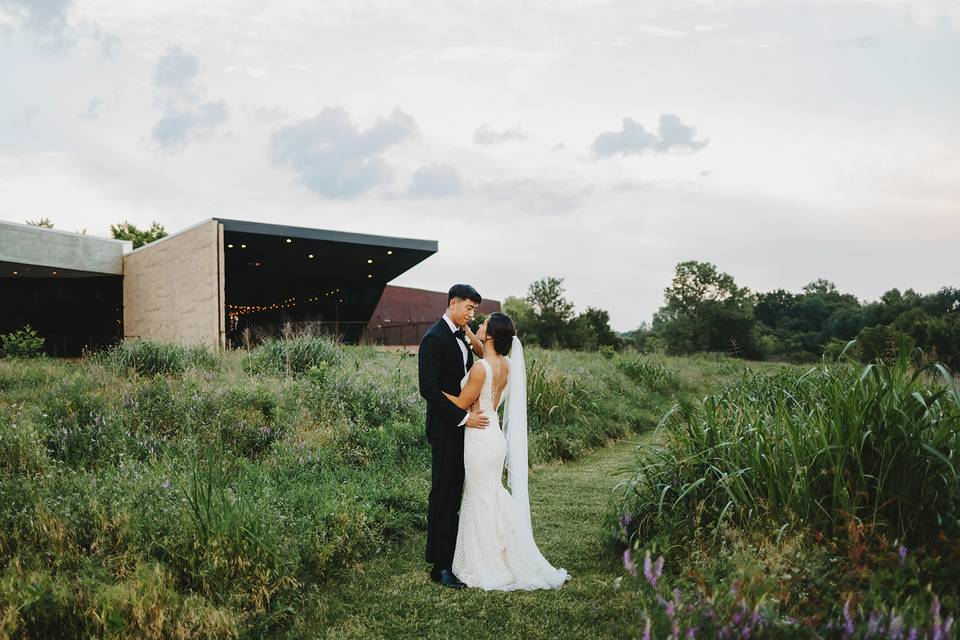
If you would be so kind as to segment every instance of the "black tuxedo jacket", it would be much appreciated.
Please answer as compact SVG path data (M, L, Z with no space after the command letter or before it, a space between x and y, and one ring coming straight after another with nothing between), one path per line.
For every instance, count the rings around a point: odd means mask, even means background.
M462 439L464 427L458 426L468 412L461 409L446 397L443 392L459 395L461 388L460 383L465 373L462 352L457 343L458 339L450 329L445 320L442 318L427 331L420 344L418 355L419 381L419 389L421 396L427 401L426 422L426 435L428 440L447 439L457 437ZM472 349L467 348L466 372L472 367L473 361Z

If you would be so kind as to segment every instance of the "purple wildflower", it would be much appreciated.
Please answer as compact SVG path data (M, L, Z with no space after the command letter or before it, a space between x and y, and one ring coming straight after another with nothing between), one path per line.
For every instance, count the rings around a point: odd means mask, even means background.
M896 616L891 611L888 632L889 640L900 640L903 634L903 621L901 616Z
M660 577L661 576L664 562L663 556L659 556L656 563L651 563L651 558L648 550L645 555L644 564L644 576L653 588L657 588L657 582Z
M843 612L845 621L844 626L844 637L849 637L854 633L855 627L853 617L850 608L850 599L848 598L843 607Z
M900 562L902 563L906 558L908 553L908 550L906 546L901 545L898 550L898 554L900 558Z
M907 640L916 640L918 635L918 631L915 627L911 627L910 631L909 631Z
M870 615L868 621L868 629L865 637L870 637L877 634L882 630L881 615L879 611L873 610Z
M623 558L623 563L626 570L631 576L636 576L636 568L632 558L631 550L629 547L624 551Z
M161 485L163 489L167 490L170 489L171 485L171 481L169 479L165 479Z
M646 622L642 638L642 640L651 640L651 621L649 617L646 617Z
M686 635L688 639L694 639L696 635L696 631L695 627L690 627L687 631Z

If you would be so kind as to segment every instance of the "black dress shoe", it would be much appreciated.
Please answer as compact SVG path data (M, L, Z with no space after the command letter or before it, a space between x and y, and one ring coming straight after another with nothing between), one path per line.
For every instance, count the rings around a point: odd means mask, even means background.
M468 586L461 581L453 574L451 570L445 569L440 570L438 575L431 573L431 578L448 588L459 589L465 588Z

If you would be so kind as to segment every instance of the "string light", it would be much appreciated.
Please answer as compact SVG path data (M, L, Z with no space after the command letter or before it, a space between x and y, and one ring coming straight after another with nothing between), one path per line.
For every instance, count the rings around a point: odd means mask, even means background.
M228 314L231 319L235 321L241 316L250 314L294 308L298 306L298 302L296 297L291 297L279 302L266 305L241 305L231 304L225 305L228 310ZM303 299L302 304L321 302L323 297L328 297L339 291L339 288L335 291L328 291L321 294ZM338 302L344 302L341 297Z

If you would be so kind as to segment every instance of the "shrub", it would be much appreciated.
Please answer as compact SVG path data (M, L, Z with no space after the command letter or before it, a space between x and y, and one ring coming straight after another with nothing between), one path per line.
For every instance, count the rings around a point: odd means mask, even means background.
M45 340L29 325L25 325L22 329L0 336L0 355L10 358L30 358L43 356Z
M655 362L648 358L641 358L636 356L624 355L616 360L616 367L626 376L648 390L663 394L680 387L680 378L664 366Z
M113 370L123 372L134 371L142 375L179 375L189 368L213 369L217 364L217 359L206 347L200 346L185 347L178 345L147 340L126 340L106 351L96 354L95 359Z
M44 394L42 402L42 422L45 427L44 444L53 458L69 464L82 464L91 465L102 459L111 459L119 454L117 443L119 432L118 426L108 415L106 402L81 379L66 380L54 393Z
M960 489L957 454L960 437L960 401L953 378L943 369L912 370L906 352L895 363L858 366L824 364L801 375L789 372L776 375L748 374L723 391L705 399L701 408L679 405L665 418L669 445L642 460L631 484L629 512L637 514L643 527L655 527L658 522L696 521L714 529L727 520L745 527L774 523L785 527L802 523L831 537L850 538L851 532L866 530L909 541L933 543L940 532L955 540L960 534Z
M245 359L245 368L250 372L271 375L301 376L312 368L339 364L343 358L342 348L330 338L304 335L264 342L251 351Z

